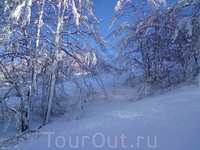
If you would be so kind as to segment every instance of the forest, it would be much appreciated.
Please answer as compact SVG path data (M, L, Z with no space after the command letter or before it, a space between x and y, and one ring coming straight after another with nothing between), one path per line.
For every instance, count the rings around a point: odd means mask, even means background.
M6 130L10 125L15 124L17 132L25 133L31 132L35 129L34 122L36 118L40 118L41 126L45 126L51 123L51 117L58 117L65 116L69 121L81 119L89 108L91 102L95 100L98 90L95 90L95 86L99 86L102 91L102 100L106 102L111 98L107 92L104 77L108 75L112 78L117 78L121 75L126 74L123 84L127 85L132 89L136 90L129 101L133 102L141 100L146 97L153 96L155 92L166 93L181 86L188 85L198 85L200 82L200 0L185 0L175 1L169 5L166 0L117 0L114 8L110 8L115 12L107 27L112 31L105 37L102 35L100 26L101 21L95 14L95 4L99 0L2 0L0 3L0 119ZM14 103L14 105L10 106L9 102ZM4 146L0 144L0 148Z

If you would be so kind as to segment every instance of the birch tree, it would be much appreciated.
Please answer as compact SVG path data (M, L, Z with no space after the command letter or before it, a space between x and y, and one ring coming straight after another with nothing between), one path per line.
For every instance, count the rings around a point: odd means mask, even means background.
M81 60L77 58L77 56L73 54L74 52L83 51L84 51L84 49L80 47L84 46L79 42L81 42L85 45L89 45L88 39L86 38L91 38L100 44L103 50L104 48L103 44L103 40L101 37L98 29L96 25L98 24L98 20L97 19L94 15L92 8L92 4L91 2L87 0L77 1L71 0L73 1L69 1L63 0L65 1L59 1L55 3L57 14L57 23L55 26L56 32L55 30L54 41L54 48L52 58L53 58L51 67L52 69L50 73L50 80L48 88L46 103L46 110L45 115L44 124L47 124L49 120L52 103L55 90L55 83L58 70L58 62L60 59L59 55L60 51L64 51L65 52L67 56L71 57L80 65L82 64Z

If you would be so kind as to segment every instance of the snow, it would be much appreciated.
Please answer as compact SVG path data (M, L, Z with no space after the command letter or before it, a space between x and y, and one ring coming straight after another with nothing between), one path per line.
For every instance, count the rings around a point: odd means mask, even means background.
M40 129L40 134L34 135L33 133L26 141L16 145L14 145L7 149L25 150L44 149L42 150L71 149L85 149L89 150L98 149L115 149L119 150L124 149L135 149L148 150L152 148L160 150L200 150L200 91L200 87L192 86L187 86L177 89L165 94L158 95L135 102L126 101L133 95L134 90L129 87L120 85L119 82L114 85L110 84L106 87L109 94L113 101L107 102L99 100L92 102L91 107L92 111L79 120L68 122L63 118L54 118L52 123ZM7 133L1 133L0 138L5 138L7 134L14 131L10 131Z
M166 6L166 0L148 0L148 2L155 8L157 8L161 5L159 4L164 4L162 5Z
M172 39L173 41L177 39L179 35L179 33L181 29L181 28L185 28L186 31L188 36L190 36L188 37L192 36L192 18L190 17L185 17L184 19L180 20L177 26L177 29L175 31L173 37L172 35Z
M128 2L132 2L129 0L118 0L116 5L114 9L115 13L116 12L122 9L123 8L123 4Z
M25 22L30 23L31 12L32 0L28 0L26 8L25 21Z
M76 9L75 3L76 2L72 1L72 9L74 14L74 18L77 26L79 26L79 21L80 15L77 8Z
M11 15L12 18L16 18L16 20L18 20L21 14L22 10L22 9L25 5L25 0L22 4L18 5Z
M116 12L120 10L121 8L121 3L123 2L119 1L118 1L114 9Z

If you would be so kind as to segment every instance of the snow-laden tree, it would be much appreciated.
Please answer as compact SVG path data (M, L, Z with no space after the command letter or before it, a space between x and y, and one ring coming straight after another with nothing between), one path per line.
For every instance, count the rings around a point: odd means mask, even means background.
M173 34L172 38L172 42L173 44L172 48L176 51L177 55L177 59L180 65L180 68L178 72L177 70L177 74L182 74L182 78L181 79L182 81L186 81L193 82L195 77L197 76L199 72L200 42L200 21L199 23L200 17L200 2L195 0L190 2L186 1L181 1L171 8L174 10L174 14L178 15L178 20L177 25L175 28L174 36Z
M65 72L62 81L70 80L73 86L71 86L72 90L78 90L78 93L84 95L76 95L73 106L80 102L83 104L89 91L84 84L89 84L85 81L80 81L75 78L73 80L73 63L75 63L86 70L86 71L91 73L94 68L88 66L87 54L90 52L94 52L98 55L98 50L94 50L90 45L91 41L96 42L100 45L101 49L104 50L103 39L100 34L98 26L99 22L93 12L93 3L89 0L57 0L53 1L43 0L24 0L16 1L4 0L4 13L9 17L6 17L6 24L3 28L1 34L8 35L3 40L3 47L1 53L1 69L5 74L7 81L15 80L13 84L9 82L10 87L16 86L15 89L20 89L15 91L17 93L22 95L23 101L19 102L24 106L20 108L21 116L23 111L27 114L29 123L25 125L30 128L36 112L34 109L41 110L41 114L44 120L42 124L46 125L49 121L51 115L58 102L59 97L67 97L70 92L69 89L65 89L64 83L59 81L61 74L65 68L59 66L65 59L69 58L69 61L65 61L65 65L69 71ZM77 54L83 55L84 59L80 59ZM84 108L81 104L80 109ZM24 128L23 131L28 128Z
M4 79L2 85L6 87L5 93L1 95L1 100L5 107L7 112L4 113L8 115L7 117L10 118L9 115L13 115L9 112L15 112L16 114L20 114L18 120L20 120L20 130L26 130L28 127L28 117L27 113L28 111L28 107L26 107L26 104L27 90L25 85L26 81L24 80L24 76L27 72L27 61L30 57L25 53L22 52L24 52L24 48L23 48L19 50L20 46L21 47L20 43L24 40L22 36L18 36L23 34L22 30L18 32L16 32L12 35L13 30L18 26L12 22L14 21L11 18L15 9L20 8L17 6L22 4L18 1L4 1L1 3L3 6L3 10L1 16L1 22L3 22L2 26L1 27L1 31L2 43L0 48L1 50L0 65L1 71L4 75ZM20 106L18 110L17 110L7 107L6 102L10 97L19 97L20 99ZM14 60L18 59L19 61L17 62ZM19 42L14 43L15 40ZM24 46L27 44L23 45Z
M47 124L49 120L50 112L52 107L52 103L54 95L55 89L55 83L58 70L58 61L62 58L60 58L59 54L61 51L65 52L68 56L72 57L77 61L79 65L83 64L80 60L73 52L82 52L85 50L81 47L84 45L90 45L88 38L91 38L100 44L100 45L104 50L103 41L99 33L98 25L97 27L98 21L96 17L95 18L92 8L92 4L91 2L87 0L77 1L71 0L73 1L69 1L63 0L65 1L61 1L55 2L55 6L50 6L57 11L53 12L58 16L55 21L57 23L54 28L54 25L47 27L51 30L54 30L55 27L55 32L53 44L53 48L52 59L49 84L48 86L46 98L46 108L44 124ZM48 19L44 21L50 21L49 17Z
M191 74L193 72L193 77L197 74L198 70L199 50L198 46L199 40L199 36L198 32L199 26L199 5L199 1L181 1L171 6L160 8L158 7L161 1L151 1L151 4L155 4L153 8L147 7L140 8L141 4L138 7L134 1L126 0L128 1L118 1L115 8L116 14L112 20L110 26L112 26L115 21L123 17L129 18L129 21L123 23L113 31L110 35L112 43L117 40L116 47L118 53L117 62L124 68L131 70L132 75L138 73L144 77L140 78L142 85L135 99L139 99L147 95L151 95L154 90L160 88L165 89L185 81ZM188 40L188 42L184 41L184 38ZM183 70L188 73L183 74ZM146 10L150 13L145 14ZM167 4L162 1L165 5ZM194 32L195 29L197 33Z

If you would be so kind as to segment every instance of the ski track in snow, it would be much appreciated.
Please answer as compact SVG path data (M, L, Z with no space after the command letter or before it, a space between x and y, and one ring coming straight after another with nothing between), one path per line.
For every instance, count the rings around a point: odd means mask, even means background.
M121 88L114 87L109 90L110 94L113 99L112 101L106 103L102 101L94 101L91 105L91 112L78 121L66 122L64 118L60 118L54 119L54 122L40 129L41 133L39 137L32 136L27 140L19 145L11 146L10 149L23 150L32 150L39 149L37 150L54 149L52 150L61 149L84 149L91 150L99 148L104 150L111 149L115 149L119 150L126 149L131 149L150 150L152 145L154 149L161 150L200 150L200 88L192 86L183 87L162 95L158 95L135 102L124 101L128 97L132 95L132 90L122 85ZM89 138L83 142L81 137L85 137ZM122 135L127 136L122 143ZM77 147L72 147L78 143ZM4 137L2 133L0 137ZM69 142L71 137L71 143ZM110 143L108 142L110 137ZM117 140L115 143L115 137Z

